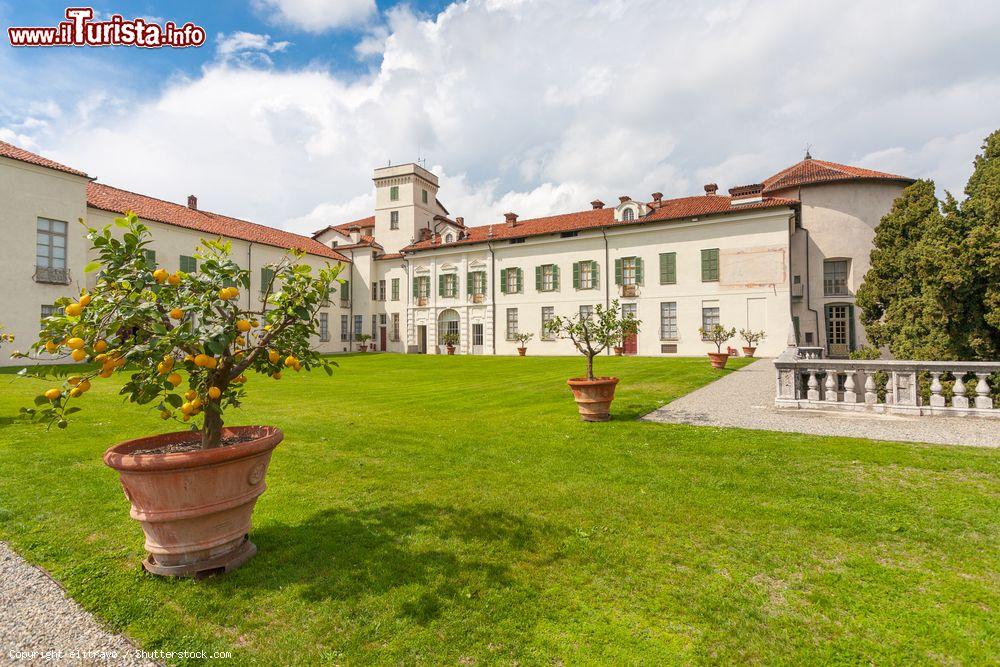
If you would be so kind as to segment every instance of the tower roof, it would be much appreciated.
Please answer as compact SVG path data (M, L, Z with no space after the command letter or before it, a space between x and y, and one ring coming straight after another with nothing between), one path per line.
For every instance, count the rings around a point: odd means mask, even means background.
M915 179L889 173L874 170L815 159L808 156L805 159L771 176L763 181L765 193L781 190L792 187L840 181L857 180L882 180L912 183Z

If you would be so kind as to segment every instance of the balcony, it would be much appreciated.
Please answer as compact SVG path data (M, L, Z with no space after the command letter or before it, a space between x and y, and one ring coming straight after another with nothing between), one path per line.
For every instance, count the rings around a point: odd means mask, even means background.
M626 298L638 297L640 293L639 286L632 284L634 285L620 285L620 296Z
M475 304L481 304L485 302L485 294L474 294L470 296L471 302Z
M44 267L36 265L33 278L35 282L39 283L61 285L68 285L71 281L70 269L63 267Z
M804 294L804 286L800 283L798 284L791 284L791 297L799 299L803 298Z
M426 306L428 302L428 297L422 296L416 298L416 305L419 306Z

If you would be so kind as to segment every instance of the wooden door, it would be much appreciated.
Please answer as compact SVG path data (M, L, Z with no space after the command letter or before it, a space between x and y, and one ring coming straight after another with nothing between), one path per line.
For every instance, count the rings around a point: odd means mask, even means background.
M637 355L637 334L632 334L624 338L623 342L624 354L629 355ZM635 318L637 311L637 305L634 303L626 303L622 305L622 315L632 314Z
M380 329L380 350L384 353L387 349L387 328L383 325Z

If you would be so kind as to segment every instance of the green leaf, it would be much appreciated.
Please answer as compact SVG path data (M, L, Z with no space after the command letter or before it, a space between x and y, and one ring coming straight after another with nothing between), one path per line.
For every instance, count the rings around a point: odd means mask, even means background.
M181 396L177 394L168 394L165 399L168 404L175 408L180 408L183 404L183 400Z
M101 267L101 262L97 261L93 261L89 263L84 267L84 273L91 273L97 270Z

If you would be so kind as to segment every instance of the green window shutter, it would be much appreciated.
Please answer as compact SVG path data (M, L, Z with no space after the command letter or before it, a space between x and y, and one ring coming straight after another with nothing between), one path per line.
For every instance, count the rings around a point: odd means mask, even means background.
M515 269L516 273L516 293L523 293L523 270L520 268Z
M855 310L854 305L848 305L847 312L849 323L849 351L854 351L856 348L856 337L854 313Z
M622 259L619 258L615 260L615 285L622 285Z
M572 266L572 284L574 289L579 289L580 285L580 262L574 262Z
M702 272L702 281L717 281L719 278L719 258L718 249L701 250Z
M275 273L273 269L264 267L261 270L261 279L260 290L263 291L267 290L274 278Z
M445 275L441 274L443 275L439 275L439 296L444 296L445 292Z
M507 288L507 273L508 269L502 269L500 273L501 293L506 294L508 293Z
M473 285L474 273L470 272L467 272L467 295L471 296L473 293Z
M559 280L559 269L558 265L552 265L553 277L553 290L559 291L560 287Z
M541 292L543 287L542 282L542 273L543 267L540 265L535 267L535 281L536 291Z
M591 261L592 285L592 289L599 289L599 278L600 274L599 265L597 261Z
M197 261L194 257L181 255L179 264L180 266L180 271L184 273L197 273Z
M156 267L156 255L155 250L147 249L142 250L144 260L147 266L151 268L151 269Z
M414 299L415 298L419 297L419 278L414 278L412 290L413 294Z
M669 252L659 254L660 264L660 284L672 284L676 283L676 252Z
M636 285L644 285L643 266L643 262L642 258L635 258L635 265Z

